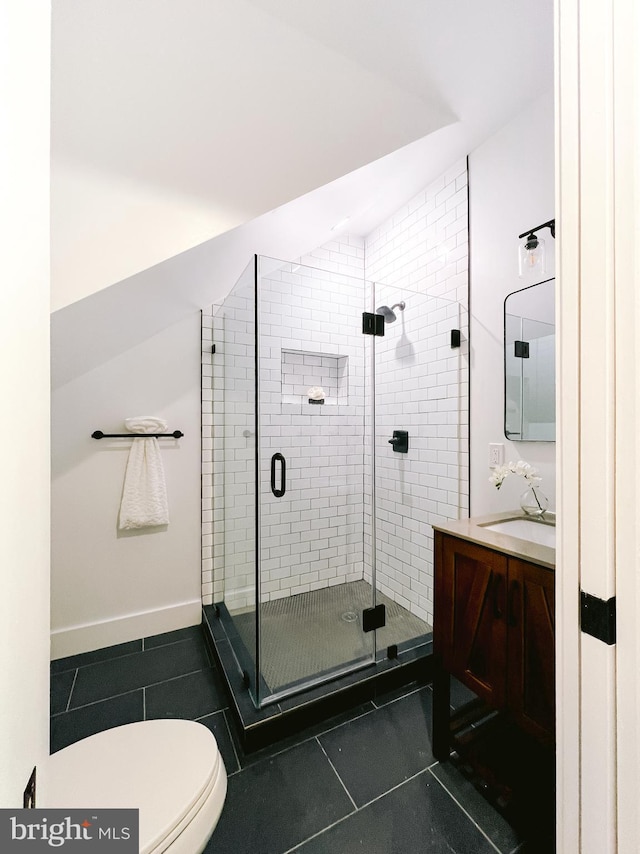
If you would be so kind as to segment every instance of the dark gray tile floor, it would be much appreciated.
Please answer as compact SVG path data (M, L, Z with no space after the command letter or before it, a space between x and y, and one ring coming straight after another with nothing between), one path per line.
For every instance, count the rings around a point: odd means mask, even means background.
M51 671L51 752L89 735L117 725L152 718L185 718L201 720L215 735L229 775L228 794L220 820L207 848L207 854L353 854L361 850L373 854L453 854L512 854L525 842L452 765L434 762L430 744L431 688L412 685L382 696L248 756L243 752L217 669L210 661L198 626L52 662Z

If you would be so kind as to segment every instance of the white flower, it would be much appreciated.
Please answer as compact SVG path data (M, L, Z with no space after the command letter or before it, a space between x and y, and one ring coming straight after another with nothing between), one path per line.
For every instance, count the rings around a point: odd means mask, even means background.
M515 463L511 461L504 465L496 467L489 478L489 482L499 490L505 478L511 473L524 477L531 486L536 486L541 483L541 479L531 465L523 460L520 460Z
M502 483L507 476L510 472L509 466L505 465L495 467L488 481L498 489L501 487Z

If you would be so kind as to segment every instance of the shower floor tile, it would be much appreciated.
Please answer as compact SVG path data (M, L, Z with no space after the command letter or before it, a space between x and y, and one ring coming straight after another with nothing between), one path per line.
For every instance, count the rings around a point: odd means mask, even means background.
M424 636L400 649L396 657L388 658L385 649L363 666L342 673L334 671L313 687L305 687L305 683L298 683L290 695L276 702L270 701L257 710L252 698L254 694L255 667L238 638L234 624L225 605L203 607L204 630L210 653L220 668L224 678L233 714L241 736L242 749L251 753L302 730L321 723L344 711L375 699L379 695L412 683L427 684L431 675L431 656L432 642L429 636ZM261 679L261 698L268 697L270 691Z
M362 611L373 604L372 586L367 581L356 581L279 599L261 604L261 666L262 676L272 692L349 665L353 662L371 659L374 649L373 632L364 633L362 629ZM430 634L433 628L381 593L376 592L376 603L386 605L386 626L377 630L375 640L378 649L384 649L393 644L400 645ZM255 649L256 616L254 611L243 614L232 614L233 625L247 650Z

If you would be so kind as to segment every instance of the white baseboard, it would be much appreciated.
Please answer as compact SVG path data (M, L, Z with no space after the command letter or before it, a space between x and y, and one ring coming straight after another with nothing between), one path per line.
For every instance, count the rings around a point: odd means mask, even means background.
M103 621L57 629L51 632L51 660L91 651L105 647L182 628L201 623L202 603L199 599L164 608L122 616Z

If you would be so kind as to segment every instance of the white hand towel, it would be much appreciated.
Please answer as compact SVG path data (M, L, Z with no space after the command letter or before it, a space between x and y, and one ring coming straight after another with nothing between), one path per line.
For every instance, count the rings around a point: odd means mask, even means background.
M119 520L119 529L134 529L164 525L169 523L167 495L164 474L159 444L156 438L133 438L127 464ZM167 431L167 424L164 420L149 416L140 416L125 419L125 428L133 433L161 433Z

